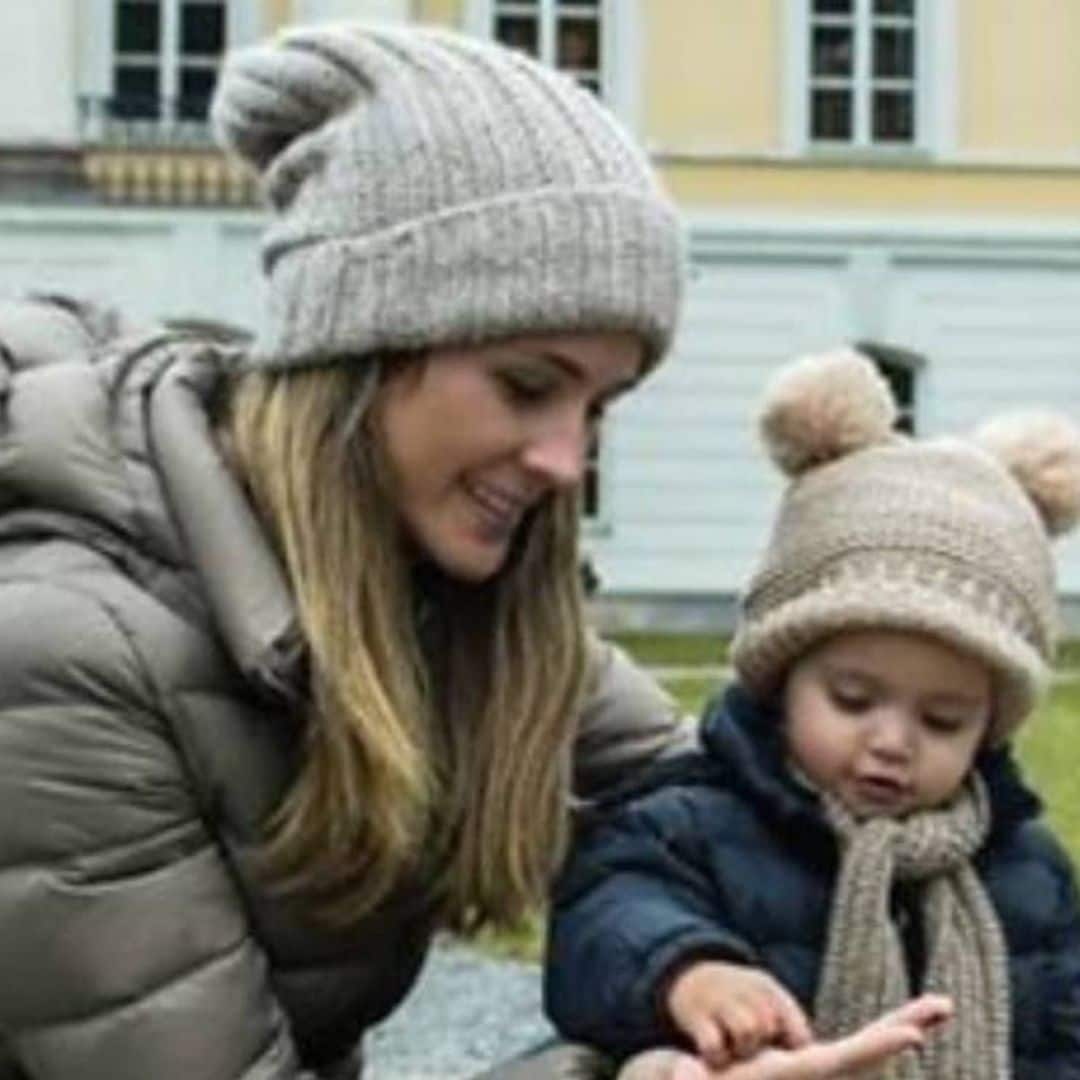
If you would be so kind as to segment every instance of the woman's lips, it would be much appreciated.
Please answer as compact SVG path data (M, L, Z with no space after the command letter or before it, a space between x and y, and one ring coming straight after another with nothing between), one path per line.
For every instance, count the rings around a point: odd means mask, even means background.
M479 510L486 531L494 533L498 537L513 532L521 518L527 506L525 501L492 486L466 481L463 486L474 504Z

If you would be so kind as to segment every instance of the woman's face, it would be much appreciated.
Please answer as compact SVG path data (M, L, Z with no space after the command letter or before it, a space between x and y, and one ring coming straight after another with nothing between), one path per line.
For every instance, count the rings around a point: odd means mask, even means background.
M482 581L494 575L506 560L514 535L526 513L551 491L576 487L583 475L589 442L606 405L634 384L640 372L643 348L634 335L608 333L520 337L490 345L433 350L422 362L407 364L387 378L376 402L376 417L393 480L393 498L413 545L447 573L464 581Z

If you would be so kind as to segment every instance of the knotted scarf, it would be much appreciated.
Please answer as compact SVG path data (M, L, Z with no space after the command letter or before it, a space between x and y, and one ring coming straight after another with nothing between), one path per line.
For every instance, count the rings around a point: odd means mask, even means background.
M880 817L858 820L832 796L825 797L825 812L841 843L841 864L830 913L827 944L815 1005L815 1026L820 1037L831 1038L851 1032L912 997L900 931L892 917L890 901L896 882L917 882L926 960L922 991L944 993L954 1000L955 1017L920 1050L903 1053L873 1075L879 1080L1007 1080L1011 1079L1010 1018L1006 946L997 916L970 862L987 835L991 820L984 783L974 774L949 804L900 819Z

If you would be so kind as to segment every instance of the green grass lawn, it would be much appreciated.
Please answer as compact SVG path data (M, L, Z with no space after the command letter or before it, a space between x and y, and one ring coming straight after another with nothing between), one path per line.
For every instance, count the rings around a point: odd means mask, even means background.
M1027 722L1016 740L1018 756L1029 780L1045 801L1049 821L1069 852L1075 866L1080 866L1080 739L1080 682L1069 681L1056 684L1043 707Z
M1042 708L1026 723L1017 740L1017 753L1029 781L1046 803L1048 820L1072 857L1074 864L1080 865L1080 681L1065 681L1055 684ZM618 639L639 661L651 665L718 665L726 655L726 643L718 637L701 635L621 635ZM536 961L542 953L542 918L536 917L512 933L482 935L480 945L494 954ZM697 717L705 700L722 685L722 677L686 676L664 682L684 713ZM1065 654L1070 665L1080 669L1080 644L1071 643Z

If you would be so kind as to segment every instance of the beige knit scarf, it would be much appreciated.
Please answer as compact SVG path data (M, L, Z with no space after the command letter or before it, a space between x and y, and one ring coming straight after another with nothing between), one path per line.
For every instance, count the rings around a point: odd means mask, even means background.
M839 836L842 858L830 915L827 946L815 1004L815 1028L825 1039L849 1033L912 996L900 934L890 915L890 897L896 881L921 882L920 901L927 960L922 990L948 994L954 1001L955 1017L919 1051L903 1054L872 1075L879 1080L1007 1080L1011 1079L1010 1016L1006 950L998 919L970 861L987 834L991 815L983 782L975 774L949 805L900 820L880 817L858 821L832 797L825 798L826 815Z

